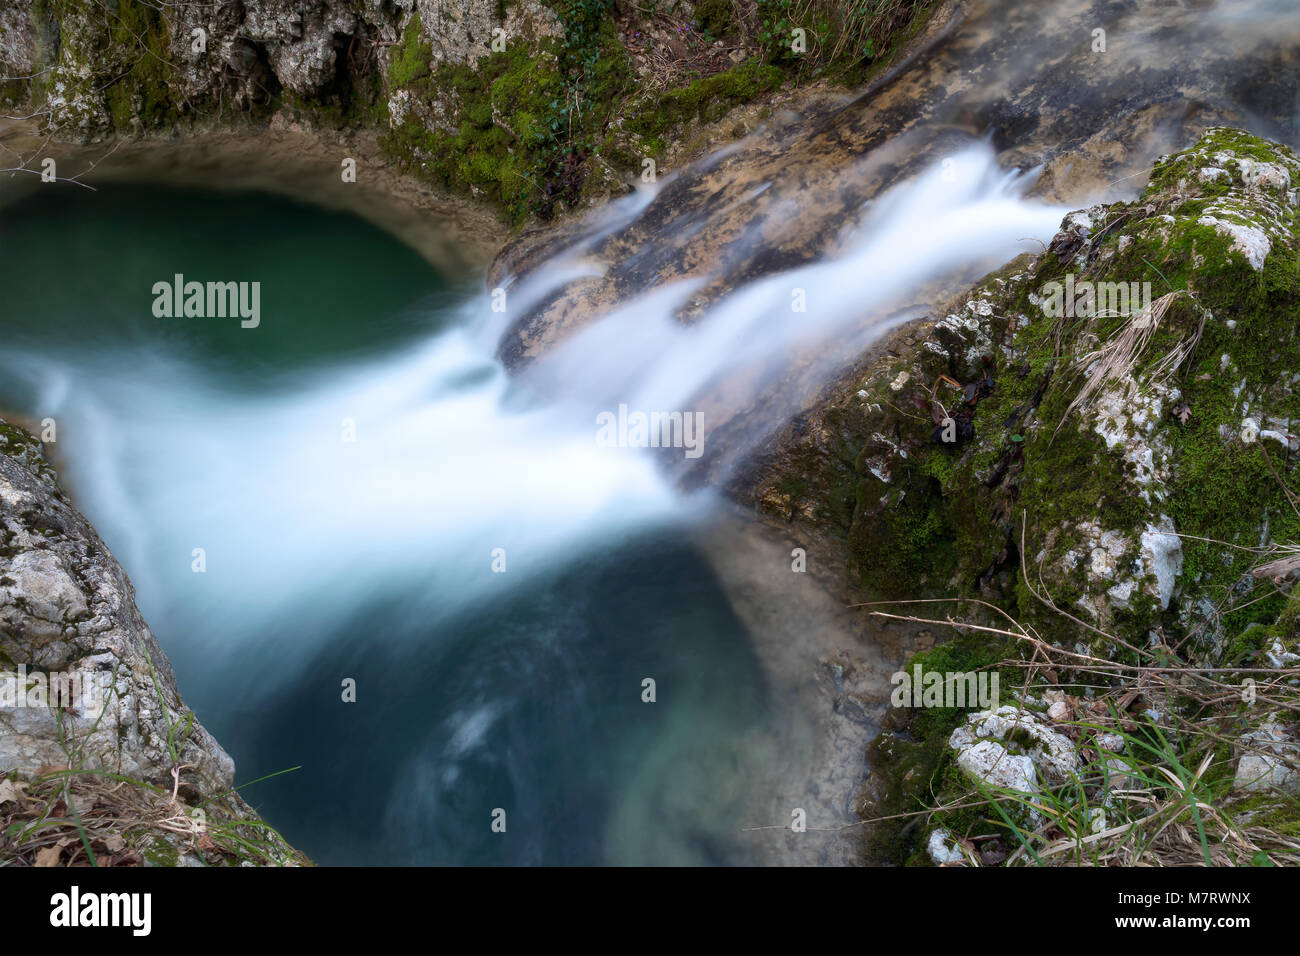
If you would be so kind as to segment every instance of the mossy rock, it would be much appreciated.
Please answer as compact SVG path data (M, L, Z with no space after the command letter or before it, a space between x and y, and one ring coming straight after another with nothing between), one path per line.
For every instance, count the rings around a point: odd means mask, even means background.
M781 488L821 496L820 502L788 504L790 513L831 513L850 455L856 495L847 529L829 520L822 527L845 538L862 588L875 597L978 596L993 601L1064 645L1077 642L1109 658L1155 639L1174 644L1189 636L1198 652L1212 657L1251 621L1272 621L1285 601L1279 596L1225 614L1225 595L1248 593L1258 582L1248 574L1262 542L1300 542L1300 522L1286 492L1300 440L1300 333L1293 320L1300 303L1295 188L1300 166L1290 149L1232 130L1214 129L1189 150L1161 159L1142 198L1069 215L1048 252L1018 260L979 283L953 312L916 335L906 348L841 384L808 433L834 436L830 444L791 443L786 463L759 491L760 500L779 502ZM1144 343L1121 373L1084 392L1101 350L1132 333L1145 301L1157 305ZM1053 316L1050 290L1067 282L1101 296L1122 289L1139 293L1131 309ZM944 441L937 419L942 410L955 422L954 441ZM1120 643L1100 639L1090 626L1118 635ZM1068 610L1088 626L1070 624L1056 609ZM1171 369L1161 361L1181 347Z
M881 820L871 825L867 841L867 857L873 864L929 865L922 839L931 828L927 812L944 792L961 792L970 788L955 762L955 754L947 743L952 732L974 708L947 707L933 708L891 707L883 720L881 733L870 743L867 755L872 774L861 810L864 818ZM905 672L965 673L997 670L1001 687L1016 687L1020 674L996 668L999 662L1015 655L1014 641L992 638L985 632L967 631L936 647L914 655L905 665ZM954 833L963 834L983 820L982 813L974 810L944 814L944 825ZM976 614L971 621L990 623Z
M1300 429L1300 333L1293 319L1300 307L1296 189L1300 163L1288 148L1233 130L1211 129L1190 149L1160 159L1141 198L1071 214L1043 255L1022 257L978 284L954 311L842 384L807 432L848 444L859 489L846 539L863 587L877 597L982 597L1059 646L1119 661L1152 646L1174 663L1275 667L1273 657L1300 652L1300 602L1294 582L1279 588L1251 573L1269 547L1300 543L1300 522L1292 495ZM969 792L944 745L959 714L891 714L869 753L877 784L866 816L909 813ZM876 827L873 853L881 861L929 863L921 839L936 824L962 836L977 822L957 812L914 826L910 817ZM1053 282L1085 283L1151 283L1151 293L1129 309L1059 314ZM808 469L798 484L777 473L768 485L815 495L842 478L842 453L797 442L785 461ZM1284 833L1294 830L1294 801L1260 801L1255 821ZM1121 341L1141 341L1114 377L1100 376L1098 360ZM960 442L942 442L931 406L936 401L965 424ZM1232 783L1229 754L1206 780L1224 791ZM981 638L963 635L951 647L979 646Z

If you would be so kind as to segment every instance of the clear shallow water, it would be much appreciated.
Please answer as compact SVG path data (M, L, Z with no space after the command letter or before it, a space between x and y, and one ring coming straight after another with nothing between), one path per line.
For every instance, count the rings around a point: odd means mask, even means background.
M456 297L448 281L432 272L423 259L376 228L348 216L258 194L198 193L151 186L109 185L93 191L55 186L0 210L0 247L6 287L2 306L7 348L34 342L51 355L147 346L201 359L203 368L243 378L242 387L275 387L286 373L411 342L436 328L443 308ZM154 317L152 285L179 272L192 279L261 281L263 311L276 317L256 330L240 330L238 321L216 318L163 320Z
M724 863L753 859L741 828L752 782L789 718L774 715L746 637L704 560L686 543L681 511L645 464L627 456L595 455L589 424L580 433L536 411L505 415L511 385L473 337L479 289L449 284L413 253L358 219L268 197L111 185L95 193L56 188L0 209L0 288L0 407L34 419L55 417L65 482L131 575L142 610L173 661L187 702L236 759L241 782L300 764L302 769L248 789L247 796L294 843L321 863ZM192 279L261 282L262 325L246 331L232 318L154 318L152 286L178 272ZM342 679L357 680L357 703L340 701ZM494 547L506 548L508 572L490 571ZM644 677L657 680L658 702L640 701ZM506 809L507 834L491 833L491 812ZM207 571L192 572L194 547L203 547ZM340 439L344 417L357 428L356 442Z

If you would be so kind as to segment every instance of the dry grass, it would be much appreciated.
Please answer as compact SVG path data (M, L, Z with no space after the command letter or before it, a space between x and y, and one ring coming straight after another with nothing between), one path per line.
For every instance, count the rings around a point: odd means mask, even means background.
M30 781L0 780L0 867L127 867L174 862L182 851L209 865L235 865L246 862L265 866L304 862L273 828L258 820L240 818L237 805L225 794L193 807L172 793L139 780L101 771L46 767Z
M10 797L0 805L0 858L5 866L143 866L143 850L152 853L163 848L157 840L164 834L197 834L194 820L186 816L181 805L168 802L164 793L144 783L94 774L79 774L64 768L46 768L30 782L11 781L0 795Z
M998 662L998 669L1024 675L1017 699L1052 699L1065 704L1065 719L1051 721L1053 729L1071 739L1080 760L1080 771L1064 784L1032 794L976 785L910 815L936 826L959 811L983 810L993 833L955 834L966 865L1119 866L1181 866L1300 865L1300 843L1290 822L1283 831L1258 821L1279 810L1279 818L1300 819L1300 801L1286 794L1232 793L1235 760L1248 753L1264 754L1300 774L1300 747L1280 748L1242 736L1266 714L1300 716L1300 668L1199 666L1179 658L1175 648L1136 646L1082 621L1054 604L1039 575L1035 584L1029 573L1022 527L1021 571L1030 593L1052 611L1128 652L1121 661L1055 645L998 607L977 599L939 599L892 604L962 604L984 611L986 621L872 610L875 616L974 631L1014 639L1022 654ZM1253 682L1249 707L1243 705L1243 686L1247 677ZM1294 739L1300 723L1287 728Z
M1067 408L1055 431L1059 431L1069 416L1113 383L1135 382L1144 387L1163 384L1190 356L1199 342L1204 329L1205 311L1189 292L1177 291L1165 294L1129 318L1103 346L1082 356L1076 366L1084 371L1084 380L1078 392ZM1195 331L1181 339L1148 369L1144 380L1139 380L1138 367L1154 335L1164 324L1173 305L1184 298L1197 310L1198 322Z
M182 776L192 768L181 756L193 723L192 711L173 721L158 679L145 653L160 707L167 720L171 783L169 789L103 769L87 756L87 744L107 712L116 690L86 733L78 739L59 707L59 740L65 761L62 766L42 767L26 780L14 773L0 777L0 867L111 867L177 863L182 854L203 865L299 865L311 862L292 848L276 830L256 817L233 789L204 798L192 785L182 783ZM298 769L293 768L251 782L244 787ZM116 668L109 687L116 687Z
M826 34L818 38L821 42L821 61L833 64L849 53L871 49L875 55L883 54L897 36L907 28L917 7L921 5L920 0L798 0L793 6L791 20L799 24L829 23L830 27Z

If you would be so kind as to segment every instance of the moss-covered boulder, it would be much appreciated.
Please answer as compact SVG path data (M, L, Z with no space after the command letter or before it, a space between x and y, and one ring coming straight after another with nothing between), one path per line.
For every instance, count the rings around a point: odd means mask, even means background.
M966 601L933 613L997 630L966 630L907 665L951 671L1000 668L1018 706L1074 712L1059 689L1033 687L1043 674L1007 666L1030 655L1010 619L1074 658L1192 668L1205 665L1276 669L1300 662L1293 591L1300 518L1295 494L1300 372L1300 238L1297 234L1297 159L1290 149L1231 129L1213 128L1189 149L1159 159L1140 198L1070 213L1049 246L990 275L934 320L905 329L834 387L827 402L790 430L755 492L761 510L845 541L858 584L875 599L956 598ZM891 710L871 750L865 815L890 818L875 828L874 858L899 863L949 860L947 836L925 851L935 818L910 815L972 792L948 742L961 710ZM992 812L978 801L937 817L949 835L968 833ZM1206 779L1229 791L1245 744L1220 753ZM1121 669L1089 675L1131 702ZM1160 707L1189 708L1181 719L1198 720L1204 705L1175 696ZM1109 738L1098 735L1079 752L1106 756ZM1244 728L1260 722L1250 703L1240 703ZM1231 701L1215 720L1233 721Z
M397 25L411 0L395 5L379 0L265 0L254 3L153 4L138 0L14 0L0 18L0 77L14 77L0 86L0 98L26 106L48 132L62 138L91 138L165 130L194 123L265 117L286 106L303 106L317 116L368 116L384 106L378 90L387 46L397 38Z
M1294 317L1300 302L1295 182L1300 165L1289 149L1231 130L1214 128L1189 150L1160 159L1141 198L1073 213L1042 255L1022 257L972 290L948 315L890 345L893 354L844 381L757 491L762 508L845 536L863 588L879 597L980 596L1106 656L1121 652L1090 629L1102 628L1131 643L1190 641L1210 657L1253 621L1271 621L1281 608L1281 597L1231 609L1259 580L1249 573L1267 547L1300 541L1300 523L1286 490L1298 448L1300 340ZM1079 618L1073 625L1052 607Z

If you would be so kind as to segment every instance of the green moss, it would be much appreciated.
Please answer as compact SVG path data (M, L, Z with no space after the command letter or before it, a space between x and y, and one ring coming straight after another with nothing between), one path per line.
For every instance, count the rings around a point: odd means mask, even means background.
M176 847L161 836L148 838L140 848L141 854L149 865L161 867L176 867L179 863L179 852Z
M380 127L390 156L405 167L464 194L497 203L510 221L552 216L557 209L596 199L616 183L590 173L601 168L638 174L644 157L661 157L682 124L716 121L731 109L779 88L786 75L769 60L755 58L713 76L698 78L641 106L629 58L619 35L613 0L545 0L564 30L560 39L512 38L505 53L493 54L461 70L435 60L418 14L408 16L401 38L390 50L386 75L340 58L340 68L330 88L308 98L277 90L252 104L235 105L215 95L186 96L168 54L167 9L138 0L101 4L94 0L32 0L42 63L66 62L70 67L34 81L0 85L0 98L41 98L45 83L58 79L85 113L72 119L88 128L102 124L101 102L109 125L118 132L166 128L220 112L225 120L247 112L257 117L284 107L299 120L337 128ZM707 36L752 32L750 19L736 19L732 0L701 0L694 11ZM910 22L926 4L906 2L880 12L869 5L853 11L845 24L897 34L901 15ZM405 89L419 106L398 130L388 130L388 93ZM501 0L494 13L503 20L511 4ZM818 24L816 36L827 36L832 22ZM510 64L504 71L491 64L502 57ZM486 54L487 36L473 38ZM77 28L61 28L75 14Z
M631 72L612 21L600 17L608 3L563 3L565 34L561 39L548 38L533 44L513 43L470 64L440 64L429 73L430 51L420 38L418 23L414 17L389 67L389 86L408 90L420 106L401 126L382 137L383 148L405 168L451 189L496 203L513 223L534 214L549 218L558 203L575 204L581 196L587 173L586 160L604 138L612 110L631 86ZM449 102L450 112L443 121L424 126L418 115L438 115Z
M937 805L944 793L965 792L970 786L957 767L947 739L971 709L902 707L888 710L880 735L871 743L867 757L875 773L889 780L889 786L877 789L878 799L867 809L867 818L890 817L873 825L868 838L868 857L874 864L929 864L921 841L930 827L926 811ZM965 673L989 670L1014 652L1013 642L983 633L965 632L928 651L914 655L903 668L910 674L919 666L923 673ZM945 813L942 823L955 833L971 833L976 825L988 826L986 815L977 809ZM1000 687L1014 687L1023 676L1011 671L999 671Z
M1105 237L1062 262L1055 254L1021 262L986 280L967 297L989 302L987 358L974 357L967 333L940 326L929 336L949 348L946 361L919 347L913 359L874 370L860 400L837 404L824 420L844 430L859 453L855 466L860 488L848 541L855 565L894 597L980 595L1063 647L1079 642L1100 657L1130 660L1133 654L1041 605L1017 572L1022 532L1031 574L1043 556L1043 581L1058 607L1070 609L1104 585L1089 583L1081 522L1121 533L1131 542L1116 566L1127 567L1136 558L1138 534L1156 511L1169 515L1184 538L1180 592L1167 611L1141 588L1131 594L1128 608L1108 608L1105 629L1134 645L1149 646L1149 632L1162 633L1171 665L1205 657L1240 666L1258 666L1264 650L1300 635L1300 590L1274 595L1250 574L1262 542L1300 543L1300 519L1292 502L1294 456L1275 439L1242 440L1243 416L1295 433L1300 410L1294 379L1300 374L1300 274L1296 214L1287 204L1256 202L1239 184L1244 163L1217 154L1228 148L1251 162L1289 163L1291 151L1236 133L1215 130L1193 150L1164 160L1140 202L1109 206L1093 234ZM1081 389L1089 362L1083 359L1128 321L1118 316L1052 321L1030 298L1068 271L1090 281L1151 281L1154 295L1177 292L1127 382L1142 388L1158 359L1199 332L1199 342L1168 383L1179 391L1168 398L1157 426L1166 472L1157 502L1143 499L1129 463L1068 408ZM907 812L968 791L943 743L960 715L935 711L888 721L870 756L887 781L884 812ZM927 396L935 394L950 408L962 401L937 380L942 373L966 384L987 372L995 384L972 405L964 406L976 438L955 448L932 441ZM917 838L940 824L959 834L988 823L983 809L973 818L951 813L915 826L905 821L878 828L877 859L926 862ZM1272 250L1258 271L1217 230L1198 221L1205 214L1266 230ZM1295 806L1271 800L1261 824L1294 833ZM1232 749L1223 747L1209 780L1220 795L1231 785ZM1210 160L1235 178L1199 180ZM992 574L1005 562L1011 586L998 588ZM933 669L961 670L963 661L933 660ZM1221 619L1205 609L1208 604L1229 608ZM1073 570L1060 560L1073 550ZM953 566L951 579L934 571ZM813 471L808 484L824 488Z
M1283 793L1271 791L1254 794L1244 799L1232 801L1227 808L1229 816L1240 826L1264 827L1285 837L1300 838L1300 798Z
M428 128L411 118L380 139L384 149L406 168L451 189L498 203L512 220L519 221L542 199L541 179L561 130L558 108L565 95L565 84L558 70L554 43L546 42L538 53L529 54L522 45L483 57L474 67L464 64L442 64L427 81L417 80L416 95L422 87L426 98L452 91L458 107L455 130Z
M907 670L911 671L919 665L923 673L944 673L998 672L1000 687L1012 687L1021 675L1011 671L999 671L996 665L1002 660L1015 655L1017 650L1014 640L982 632L964 632L928 651L916 654L908 663ZM974 707L960 708L930 707L917 710L910 726L911 731L917 738L930 739L942 737L945 742L953 730Z
M1146 193L1170 193L1182 187L1194 186L1200 196L1218 196L1227 191L1227 182L1223 180L1201 183L1198 176L1199 170L1208 166L1218 166L1216 155L1223 151L1263 162L1277 162L1278 146L1240 130L1228 128L1216 128L1198 142L1196 149L1162 157L1155 163Z
M701 0L695 6L695 17L705 31L713 37L720 37L729 33L733 25L733 17L731 5L731 0Z
M394 88L403 88L413 86L418 81L431 75L430 65L433 58L432 46L423 40L421 32L421 22L418 15L412 15L409 19L401 39L391 50L387 75L390 86Z
M1212 227L1181 223L1163 247L1141 242L1128 255L1130 264L1157 260L1170 288L1190 290L1212 315L1179 383L1191 420L1169 431L1174 453L1169 512L1181 532L1225 542L1237 548L1192 539L1183 541L1185 579L1196 582L1196 590L1216 600L1239 582L1258 557L1245 549L1257 547L1265 525L1272 541L1300 542L1300 524L1285 489L1286 449L1262 439L1249 443L1236 439L1245 416L1295 420L1300 414L1300 401L1289 379L1300 366L1300 339L1293 318L1300 304L1296 247L1276 244L1258 273ZM1197 151L1210 153L1226 147L1261 161L1278 162L1278 149L1234 131L1216 131ZM1280 597L1255 603L1224 620L1229 633L1245 629L1253 621L1270 621L1286 602ZM1186 179L1188 156L1166 161L1147 191L1172 187ZM1286 225L1294 232L1294 211Z
M1077 413L1066 414L1084 378L1074 359L1111 336L1125 320L1117 317L1060 323L1046 319L1028 297L1069 270L1092 282L1151 280L1155 295L1179 289L1190 294L1174 301L1134 374L1138 381L1170 347L1191 335L1209 312L1199 344L1176 382L1191 413L1188 423L1161 429L1172 449L1167 510L1179 532L1236 544L1238 549L1185 539L1183 580L1218 601L1258 559L1252 552L1266 523L1273 541L1300 541L1300 523L1275 472L1286 451L1279 446L1224 439L1239 433L1247 399L1255 416L1300 420L1300 402L1287 382L1300 366L1300 338L1292 318L1300 306L1296 246L1277 243L1260 273L1251 268L1225 237L1197 219L1221 191L1206 196L1185 184L1181 173L1156 177L1141 203L1110 207L1107 220L1131 222L1113 233L1085 267L1044 256L1008 296L986 281L995 305L989 333L1010 351L990 369L997 386L973 411L977 441L958 456L928 440L929 423L899 416L897 421L914 470L937 481L940 493L914 494L911 512L896 520L861 507L859 521L877 532L850 541L860 560L891 551L891 592L939 582L922 576L912 555L917 535L945 524L952 529L963 594L996 556L1018 546L1022 515L1032 556L1044 548L1049 561L1079 544L1074 525L1086 519L1130 537L1134 548L1119 563L1130 562L1151 506L1131 490L1130 465L1092 430L1077 428ZM1128 610L1116 610L1114 628L1136 644L1154 626L1177 627L1147 594L1136 593ZM1225 619L1230 633L1277 614L1281 598L1252 603ZM1034 623L1049 623L1050 616L1021 581L1007 608ZM1057 606L1070 606L1087 591L1082 568L1069 577L1055 576L1052 593ZM1149 215L1145 203L1174 204L1175 222ZM1276 163L1278 152L1257 144L1248 155ZM1189 167L1184 155L1166 162L1167 169ZM950 375L971 377L972 369L950 368ZM1232 356L1229 370L1220 369L1222 354ZM1175 198L1161 193L1174 182ZM1244 379L1251 395L1237 394Z
M694 121L711 122L720 118L732 108L778 88L784 80L781 71L755 57L746 60L730 69L695 81L685 87L669 91L627 119L625 128L634 133L660 142L674 129L684 123Z
M122 2L118 6L119 19L113 37L115 43L123 45L134 43L139 51L139 58L132 69L135 92L138 97L138 107L136 114L144 125L151 128L165 124L178 110L167 82L169 30L157 9L142 4ZM115 125L119 118L115 116Z
M857 485L857 513L860 517L851 528L848 541L862 586L872 595L887 598L901 597L914 592L918 585L944 586L957 565L953 530L942 502L942 488L938 481L918 474L912 479L888 486L873 477L863 478Z
M799 473L790 473L781 477L777 487L779 492L797 500L804 498L809 493L810 485L807 476Z

